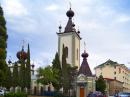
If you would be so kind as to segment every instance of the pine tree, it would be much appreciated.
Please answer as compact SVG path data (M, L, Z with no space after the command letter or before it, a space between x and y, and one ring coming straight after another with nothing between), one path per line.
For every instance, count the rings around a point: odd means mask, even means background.
M6 26L6 22L3 15L3 11L0 5L0 86L5 86L6 82L6 79L5 74L6 76L7 68L8 68L6 62L6 52L7 42L6 44L7 40L8 36L7 38Z
M56 82L52 82L53 85L56 90L59 91L59 90L62 86L62 80L61 76L62 76L61 66L58 53L56 53L55 55L55 59L54 57L52 64L54 65L52 65L52 69L53 71L57 70L58 72L58 76L57 74L56 78L58 82L54 83Z
M96 90L98 91L102 91L100 92L105 93L106 85L105 80L104 80L102 75L101 74L96 82Z

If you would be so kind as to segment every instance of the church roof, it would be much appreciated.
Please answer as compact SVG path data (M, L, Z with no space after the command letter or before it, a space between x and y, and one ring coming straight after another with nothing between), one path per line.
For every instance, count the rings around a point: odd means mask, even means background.
M74 13L71 9L71 7L67 12L66 14L69 19L65 28L65 32L64 30L65 33L72 32L76 31L74 27L75 27L75 25L72 21L72 17L74 16Z
M83 55L82 53L83 60L79 70L79 74L83 74L87 76L93 76L88 63L87 60L88 54L84 51Z

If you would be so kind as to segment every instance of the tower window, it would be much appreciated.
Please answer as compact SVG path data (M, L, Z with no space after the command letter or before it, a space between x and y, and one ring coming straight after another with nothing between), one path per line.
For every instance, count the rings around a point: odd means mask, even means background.
M119 73L121 73L121 68L119 68Z
M68 58L68 47L66 46L65 48L66 58Z
M78 48L77 50L77 61L78 59Z

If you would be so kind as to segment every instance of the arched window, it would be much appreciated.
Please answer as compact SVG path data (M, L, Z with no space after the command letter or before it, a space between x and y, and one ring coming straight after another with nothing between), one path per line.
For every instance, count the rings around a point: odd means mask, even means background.
M66 45L65 50L66 54L66 58L68 58L68 47Z

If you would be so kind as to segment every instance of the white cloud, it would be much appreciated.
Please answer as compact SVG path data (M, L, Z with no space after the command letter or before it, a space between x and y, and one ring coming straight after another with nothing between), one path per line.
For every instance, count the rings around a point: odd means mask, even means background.
M59 6L55 4L52 4L48 6L44 9L46 10L51 11L56 11L59 7Z
M3 4L5 5L3 5L5 12L5 14L8 16L20 16L18 17L25 15L29 14L28 13L27 9L25 7L20 1L21 0L5 0Z
M120 18L117 19L117 22L123 22L121 23L126 22L130 22L130 16L122 15L118 17Z

